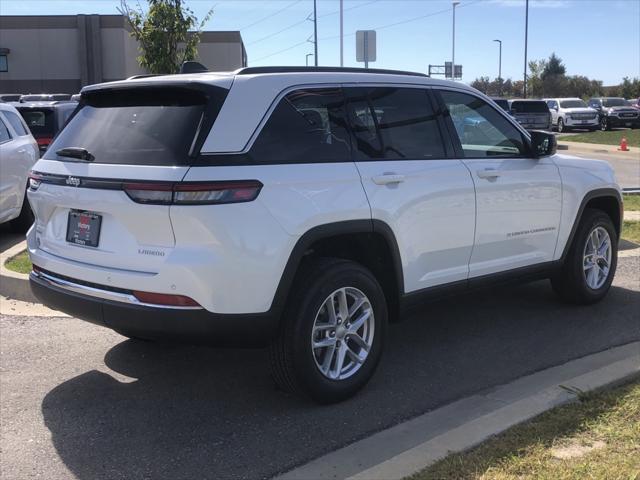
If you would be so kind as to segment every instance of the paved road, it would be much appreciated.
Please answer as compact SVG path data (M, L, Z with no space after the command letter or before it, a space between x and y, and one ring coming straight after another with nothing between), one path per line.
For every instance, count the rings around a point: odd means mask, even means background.
M297 465L367 435L467 395L535 371L614 346L640 340L640 257L621 258L615 286L605 301L592 307L571 307L558 302L546 282L484 292L428 305L419 315L391 328L389 342L380 370L362 394L337 406L319 407L276 391L268 376L266 352L155 345L128 340L110 331L70 318L55 319L5 316L0 319L1 400L1 434L3 479L44 478L94 480L139 479L264 478Z
M626 153L583 153L571 151L563 151L559 152L584 158L594 158L608 161L612 166L616 174L616 179L622 188L640 188L640 149L634 147L633 151Z

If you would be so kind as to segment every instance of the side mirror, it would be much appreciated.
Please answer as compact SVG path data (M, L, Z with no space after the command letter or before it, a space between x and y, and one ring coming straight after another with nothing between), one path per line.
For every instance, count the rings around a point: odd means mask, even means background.
M554 134L548 132L535 130L530 132L531 136L531 150L534 157L539 158L549 156L555 154L557 150L557 141Z

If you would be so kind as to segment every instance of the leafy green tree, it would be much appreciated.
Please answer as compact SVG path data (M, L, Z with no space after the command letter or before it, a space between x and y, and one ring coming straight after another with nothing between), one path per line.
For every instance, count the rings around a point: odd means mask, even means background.
M126 17L132 29L131 35L139 42L141 54L138 58L138 63L150 73L155 74L164 74L177 73L184 61L194 60L197 55L197 47L204 24L210 19L214 9L210 9L200 24L191 10L185 6L183 0L148 0L149 10L145 13L139 3L137 8L130 7L126 0L121 0L120 13Z
M540 77L544 81L550 77L555 76L564 76L566 73L566 68L562 62L562 59L558 57L555 53L552 53L548 60L545 63L542 71Z
M528 66L529 73L527 77L527 88L529 96L534 97L544 97L543 82L541 76L546 67L547 61L543 59L538 60L533 60L529 61Z

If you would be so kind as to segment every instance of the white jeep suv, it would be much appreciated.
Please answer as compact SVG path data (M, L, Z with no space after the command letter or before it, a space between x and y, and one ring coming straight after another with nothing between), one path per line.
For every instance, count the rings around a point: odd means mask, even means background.
M595 109L588 107L584 101L578 98L556 98L552 99L545 99L549 108L551 115L551 128L556 127L558 132L568 131L573 128L586 129L593 131L599 128L599 122L598 113Z
M584 304L598 301L608 292L615 270L622 206L620 192L608 163L556 155L554 135L542 132L528 133L485 96L462 84L435 80L420 74L356 69L250 67L231 73L204 73L141 78L84 87L79 108L32 171L29 194L37 219L27 238L34 269L30 280L36 297L51 307L138 339L170 339L228 345L270 345L273 376L280 386L323 402L335 402L353 394L371 378L384 348L386 326L429 297L498 283L551 277L554 289L565 299Z

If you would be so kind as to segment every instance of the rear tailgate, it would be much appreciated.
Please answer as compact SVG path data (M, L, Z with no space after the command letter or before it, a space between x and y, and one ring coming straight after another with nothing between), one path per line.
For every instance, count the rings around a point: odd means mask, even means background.
M58 259L107 268L136 272L155 273L168 258L175 243L169 212L169 204L163 204L163 195L170 195L172 184L181 181L190 167L201 134L205 134L203 124L210 126L220 106L212 102L223 102L226 90L214 86L207 90L192 86L161 86L105 89L84 93L80 107L40 161L34 166L29 191L29 198L37 219L32 239L39 250ZM211 93L211 88L222 91Z

